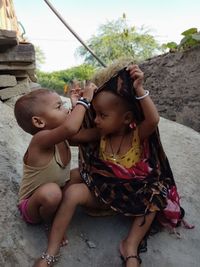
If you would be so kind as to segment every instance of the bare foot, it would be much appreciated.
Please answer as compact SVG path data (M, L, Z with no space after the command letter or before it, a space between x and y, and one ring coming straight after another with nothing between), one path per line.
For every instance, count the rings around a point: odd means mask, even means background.
M66 246L67 246L69 242L66 236L64 236L62 240L60 245L61 247Z
M133 251L133 250L125 240L121 241L119 249L122 260L125 262L126 266L127 267L139 267L141 262L141 260L137 253Z
M34 265L32 266L35 267L48 267L53 266L53 264L57 262L59 257L59 255L53 256L52 256L47 253L43 253L41 257L35 261Z
M32 267L48 267L49 265L48 266L47 261L40 258L39 260L38 258Z

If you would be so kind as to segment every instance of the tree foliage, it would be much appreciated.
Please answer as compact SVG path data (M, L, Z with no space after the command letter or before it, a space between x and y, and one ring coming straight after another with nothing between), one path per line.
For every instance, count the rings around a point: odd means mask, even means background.
M118 59L123 58L128 58L137 62L154 56L159 52L163 51L162 48L151 34L143 27L138 30L133 26L129 28L125 14L123 17L116 20L108 22L100 26L96 35L92 36L88 41L87 44L102 61L107 65L108 65ZM98 61L83 47L80 47L76 52L85 59L85 64L65 70L47 73L37 70L38 83L45 87L55 90L60 94L64 94L64 87L70 83L74 79L82 81L90 79L99 65ZM41 56L40 49L36 48L36 55L38 55L38 62L41 62Z
M185 50L195 46L200 45L200 30L199 32L197 28L191 28L189 29L184 31L184 32L180 34L184 36L183 37L178 45L176 42L170 42L164 45L165 48L169 48L170 52Z
M70 84L74 79L82 81L85 80L89 80L93 74L95 70L91 65L88 65L84 64L77 67L75 67L65 70L52 72L50 73L46 73L38 70L37 73L38 83L43 87L45 87L56 91L60 94L64 94L64 86Z
M44 53L39 46L34 46L36 59L36 68L39 69L41 65L45 63L45 57Z
M98 30L97 34L92 36L86 43L95 54L107 65L120 58L128 58L133 59L136 61L141 61L148 58L152 57L162 51L164 50L150 33L149 31L142 27L138 30L133 26L129 27L126 18L125 13L122 18L120 18L115 21L109 21L105 24L101 25ZM80 56L84 58L84 62L96 66L100 65L95 58L87 51L85 47L82 46L77 49L76 53Z

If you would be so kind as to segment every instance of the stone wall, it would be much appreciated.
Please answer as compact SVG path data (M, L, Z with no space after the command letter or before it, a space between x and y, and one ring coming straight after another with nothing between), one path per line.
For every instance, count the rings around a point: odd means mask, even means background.
M29 43L25 42L19 42L16 35L15 31L0 30L0 100L4 101L13 97L26 93L30 91L33 85L37 80L35 74L35 50L33 45Z
M152 98L155 102L161 116L168 119L172 120L192 128L200 133L200 61L200 46L199 46L183 52L169 53L155 57L145 61L140 66L145 73L145 88L150 90Z

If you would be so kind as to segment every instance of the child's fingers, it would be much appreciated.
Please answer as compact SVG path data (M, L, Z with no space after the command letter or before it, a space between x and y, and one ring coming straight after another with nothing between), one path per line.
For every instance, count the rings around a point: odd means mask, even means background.
M70 90L70 94L73 95L80 95L81 94L81 90L83 90L78 88L79 89L76 88L74 88Z
M139 68L138 65L132 63L128 65L126 69L127 71L131 71Z
M97 91L97 86L93 83L91 83L91 89L95 91L96 89Z
M134 68L130 70L130 74L131 78L135 79L140 78L142 79L144 75L144 74L138 67L134 67Z
M137 77L143 77L143 72L139 70L138 70L134 72L134 76Z
M92 91L90 90L94 91L98 88L97 87L94 83L91 82L87 85L86 85L85 89Z

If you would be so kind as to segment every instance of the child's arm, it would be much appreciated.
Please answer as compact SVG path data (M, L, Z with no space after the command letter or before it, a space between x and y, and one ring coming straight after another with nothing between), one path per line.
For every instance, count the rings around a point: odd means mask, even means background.
M99 129L95 128L91 128L87 129L81 129L77 134L73 136L69 139L68 140L71 146L72 145L77 145L81 143L85 143L98 141L100 138L100 134Z
M52 146L65 140L66 139L70 138L74 135L77 134L81 126L87 107L81 104L77 104L74 108L70 114L68 114L64 123L58 127L53 129L43 130L34 135L32 141L36 143L38 147L39 146L45 148L52 147ZM95 89L96 91L96 87L93 83L89 83L91 84L87 85L85 89L84 88L83 98L87 99L89 102L92 100Z
M128 69L132 78L134 81L134 86L136 94L136 100L137 98L140 102L144 115L144 119L139 126L139 136L141 140L143 140L149 136L156 128L158 124L159 120L159 115L156 107L150 97L148 91L144 90L143 86L144 74L137 65L130 65Z

